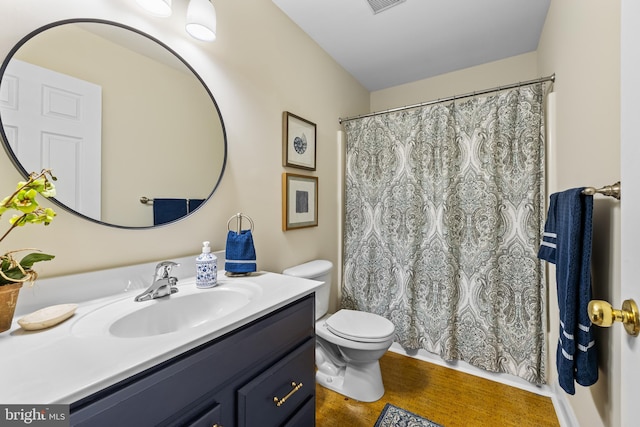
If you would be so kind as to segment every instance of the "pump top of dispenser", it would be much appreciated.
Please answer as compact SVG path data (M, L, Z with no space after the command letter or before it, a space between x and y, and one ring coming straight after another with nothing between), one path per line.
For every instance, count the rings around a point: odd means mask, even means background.
M202 252L205 253L209 253L211 252L210 243L209 241L204 241L203 244Z

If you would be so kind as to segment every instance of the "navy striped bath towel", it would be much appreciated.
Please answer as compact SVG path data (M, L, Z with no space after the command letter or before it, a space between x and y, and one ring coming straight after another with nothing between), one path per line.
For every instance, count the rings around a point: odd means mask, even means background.
M575 394L574 381L583 386L590 386L598 380L597 358L591 322L588 316L587 307L591 297L591 264L593 196L581 194L584 188L575 188L551 195L548 214L543 235L543 241L539 249L538 257L556 265L556 276L560 323L560 329L556 360L560 385L568 394Z

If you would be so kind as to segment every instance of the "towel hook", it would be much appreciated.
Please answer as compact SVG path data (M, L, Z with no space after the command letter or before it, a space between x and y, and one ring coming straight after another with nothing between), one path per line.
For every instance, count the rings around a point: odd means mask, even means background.
M236 233L241 233L242 229L242 218L246 218L249 221L250 225L250 229L252 232L254 228L254 224L252 219L248 216L241 213L237 213L237 214L228 219L227 225L228 231L231 231L230 225L232 220L235 218L237 222L236 223L237 227L236 229Z

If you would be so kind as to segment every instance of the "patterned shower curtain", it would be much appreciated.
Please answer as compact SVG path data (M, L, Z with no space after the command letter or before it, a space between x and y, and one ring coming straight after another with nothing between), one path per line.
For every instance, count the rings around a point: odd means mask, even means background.
M347 138L345 250L342 307L377 313L391 320L396 328L396 340L406 349L422 349L438 354L445 360L462 360L485 370L513 374L538 385L545 382L543 264L537 257L544 216L544 168L543 87L541 83L498 93L493 95L352 120L345 124Z

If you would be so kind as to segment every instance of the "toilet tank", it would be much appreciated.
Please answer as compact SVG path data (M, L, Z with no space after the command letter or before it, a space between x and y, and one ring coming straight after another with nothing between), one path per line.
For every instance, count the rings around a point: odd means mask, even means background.
M288 268L283 271L283 274L291 276L315 280L325 282L322 286L315 291L316 313L316 320L320 318L326 314L328 310L329 304L331 284L331 278L332 262L325 260L315 260L309 262Z

